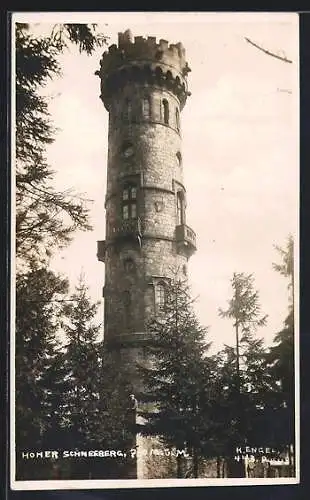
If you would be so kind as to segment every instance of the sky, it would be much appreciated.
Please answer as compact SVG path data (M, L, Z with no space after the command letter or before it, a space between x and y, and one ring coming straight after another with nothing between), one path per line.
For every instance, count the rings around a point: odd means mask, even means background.
M190 96L181 114L182 152L187 200L187 223L197 233L197 251L189 261L189 276L193 294L197 298L195 309L202 324L209 327L208 334L214 352L225 344L234 345L233 324L218 316L218 307L225 308L232 292L230 281L234 272L253 273L263 313L268 315L268 324L257 333L270 345L276 332L280 330L287 314L288 300L287 281L272 269L272 263L281 260L274 245L284 247L289 233L293 234L298 245L299 189L298 15L291 13L159 13L145 12L137 13L26 13L19 16L35 25L33 29L37 33L48 32L54 22L96 22L109 39L109 45L117 42L117 33L130 28L134 36L153 36L184 45L191 72L188 78ZM104 264L96 261L97 241L105 238L105 199L108 135L108 114L100 99L100 79L94 75L105 47L90 56L81 55L73 48L61 57L63 76L51 82L44 91L52 97L50 109L55 124L59 130L55 143L48 148L48 159L55 173L55 186L60 189L73 188L93 201L90 210L93 232L78 233L69 247L57 255L53 262L54 269L67 274L74 286L82 269L92 298L100 301L98 319L103 320L102 288L104 284ZM289 64L265 54L245 41L245 36L266 49L294 61Z

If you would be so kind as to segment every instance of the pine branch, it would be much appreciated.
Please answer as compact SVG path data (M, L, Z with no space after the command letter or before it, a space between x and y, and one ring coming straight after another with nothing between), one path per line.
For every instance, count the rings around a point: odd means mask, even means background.
M287 63L293 63L293 61L284 56L281 56L266 49L257 44L250 39L246 37L243 38L250 44L255 47L259 50L270 56L274 57Z

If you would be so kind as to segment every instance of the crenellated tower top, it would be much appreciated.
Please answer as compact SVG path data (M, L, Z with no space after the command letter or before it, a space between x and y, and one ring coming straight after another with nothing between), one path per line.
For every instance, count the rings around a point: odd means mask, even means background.
M168 41L161 39L157 42L156 37L147 37L137 36L133 37L129 29L124 32L118 34L118 45L114 44L109 47L108 51L105 51L100 62L100 70L95 73L101 78L101 97L107 109L109 110L109 103L113 94L119 90L128 82L135 82L161 86L165 86L177 96L180 102L181 110L185 104L186 99L189 95L187 83L187 74L191 71L185 58L185 49L181 43L173 44L169 44Z

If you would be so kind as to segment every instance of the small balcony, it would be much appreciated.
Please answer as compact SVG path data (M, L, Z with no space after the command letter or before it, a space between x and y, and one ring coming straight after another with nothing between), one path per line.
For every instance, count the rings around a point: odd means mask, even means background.
M179 246L180 247L184 249L188 255L189 256L193 254L196 250L197 249L196 244L196 235L194 231L188 226L184 224L176 226L176 240Z
M105 262L106 245L106 241L104 240L100 240L102 241L97 241L97 257L99 261L104 262Z

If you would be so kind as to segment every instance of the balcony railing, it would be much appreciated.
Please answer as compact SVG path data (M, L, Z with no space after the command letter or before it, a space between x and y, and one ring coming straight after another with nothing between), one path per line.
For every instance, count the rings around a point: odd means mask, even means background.
M123 220L117 223L109 232L109 240L116 242L119 241L129 240L134 242L138 244L141 249L142 242L142 233L141 222L140 218L136 218L138 219L133 219Z
M123 220L112 228L112 235L111 233L112 238L119 237L124 237L133 235L134 236L140 235L141 237L141 222L139 218L135 219L133 219Z
M190 255L195 252L197 248L196 245L196 235L194 231L188 226L184 224L176 226L176 239L177 243L186 249Z

